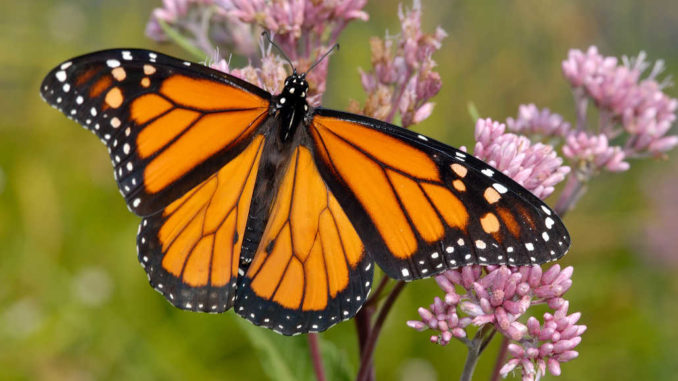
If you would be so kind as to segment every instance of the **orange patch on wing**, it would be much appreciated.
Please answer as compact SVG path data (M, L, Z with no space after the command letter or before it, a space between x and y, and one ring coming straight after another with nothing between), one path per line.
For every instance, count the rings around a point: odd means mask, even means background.
M144 74L147 75L151 75L155 73L156 72L156 68L153 66L149 64L144 64L143 69Z
M146 88L150 86L150 79L147 77L145 77L141 79L140 83L142 87Z
M457 190L457 191L462 192L466 191L466 187L462 180L457 179L452 182L453 187Z
M285 269L292 256L292 248L290 236L290 231L288 226L284 226L278 237L274 242L273 248L270 254L266 257L251 284L252 290L260 297L267 299L271 299L282 278Z
M467 168L457 163L455 163L451 165L451 168L455 174L457 174L459 177L464 178L466 175L468 171Z
M520 238L520 227L513 215L508 209L504 208L497 208L497 212L508 230L515 238Z
M210 272L211 257L214 240L214 235L209 235L202 238L192 250L186 262L183 274L184 282L193 287L197 287L206 286L208 283Z
M227 112L205 115L178 139L170 145L150 162L144 170L144 183L147 193L157 193L218 152L248 137L264 118L260 110L255 109L233 112ZM227 126L241 126L241 128L224 128Z
M534 220L533 220L531 215L527 209L520 205L516 205L517 210L518 208L519 215L533 230L537 228L536 227Z
M146 158L157 152L163 147L175 138L200 116L198 112L182 109L173 109L172 111L155 120L144 128L138 135L137 140L137 151L141 159Z
M314 116L314 124L326 142L328 134L336 134L369 154L387 166L404 172L414 177L430 180L439 181L439 172L436 165L427 154L405 143L382 132L352 122L344 121L332 117Z
M291 309L297 309L301 303L304 290L304 274L303 267L299 261L293 257L290 262L276 291L273 300L284 307Z
M77 77L75 82L76 86L81 86L86 82L90 80L94 75L100 71L100 67L92 67L84 72L78 76ZM92 96L91 94L90 92L90 96Z
M112 76L118 81L123 81L126 77L126 72L124 68L120 67L117 67L111 70L111 72Z
M444 234L444 228L442 223L434 208L428 200L419 186L416 182L400 174L387 169L387 174L416 229L424 240L429 243L440 240Z
M109 75L104 75L95 82L90 88L89 94L90 98L94 98L100 95L103 91L107 89L112 85L113 81Z
M239 255L234 258L233 239L236 232L235 213L230 213L219 230L215 234L214 250L213 254L211 274L211 284L214 286L223 286L236 274L239 261L236 259ZM241 245L237 245L237 251L239 254ZM235 269L232 267L235 263Z
M322 310L326 308L328 300L327 289L327 274L323 257L322 248L320 243L320 239L316 239L304 264L304 273L306 281L305 287L304 300L302 307L304 311L315 310Z
M501 197L499 193L492 187L487 187L483 195L486 201L491 204L496 203Z
M363 257L363 244L358 235L355 229L343 210L338 203L334 196L330 192L329 205L329 209L334 219L337 226L349 265L354 270Z
M175 102L185 106L205 110L215 110L267 108L269 102L263 98L241 89L228 85L219 83L213 80L197 79L178 74L174 74L163 81L160 92L171 99Z
M468 222L469 214L464 204L447 189L441 186L425 183L422 186L429 197L433 202L439 212L443 217L449 226L457 229L465 230Z
M346 260L341 242L337 229L331 226L332 222L328 219L332 218L327 214L323 214L321 222L323 227L320 232L320 238L321 240L328 278L329 292L331 297L335 297L340 292L344 290L348 284L349 276Z
M483 229L486 233L490 234L498 232L500 228L499 222L496 216L493 213L489 212L480 218L480 222Z
M173 107L172 104L162 97L155 94L146 94L138 98L132 102L130 111L131 117L138 125L143 124L169 110Z
M117 87L114 87L108 91L105 97L105 103L109 106L113 108L117 108L121 106L124 100L124 97L121 90Z
M181 198L170 205L174 210L172 214L167 217L163 225L158 232L158 238L162 246L163 251L167 250L173 243L179 235L184 234L187 224L191 221L199 219L204 220L204 208L214 192L217 186L216 181L210 179L197 191L192 196L185 199ZM196 234L202 235L202 222L200 231ZM177 204L176 208L174 204Z
M162 267L168 272L178 277L180 276L184 266L187 257L196 243L201 239L201 232L202 218L199 217L188 220L188 224L184 224L182 231L177 231L172 242L166 242L169 247L162 260Z
M417 249L417 244L415 236L403 211L400 206L383 170L378 164L325 128L320 127L313 130L313 135L319 147L325 146L332 161L327 163L330 167L334 166L341 177L348 185L369 215L391 253L397 257L403 259L409 258ZM354 129L355 123L333 122L334 123L345 123L347 129ZM379 134L380 138L393 139L385 135ZM409 161L409 157L405 156L403 161ZM370 144L377 142L366 141ZM322 140L318 140L322 136Z
M319 219L318 217L327 206L327 190L323 181L319 174L309 150L303 147L297 148L298 158L296 165L296 174L292 206L290 212L290 222L295 254L304 262L313 244L314 238L313 233L318 231Z

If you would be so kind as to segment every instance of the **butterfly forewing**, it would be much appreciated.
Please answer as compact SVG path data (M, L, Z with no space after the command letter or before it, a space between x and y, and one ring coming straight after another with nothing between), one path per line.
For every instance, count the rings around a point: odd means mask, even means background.
M270 94L237 78L212 70L201 65L182 61L158 53L141 50L108 50L75 58L60 65L47 75L41 87L42 96L53 106L97 135L108 148L119 187L131 210L140 215L150 215L169 204L219 169L247 146L257 130L268 118Z
M492 167L468 154L405 129L357 115L318 109L309 128L317 153L316 159L323 177L344 208L376 262L393 278L410 280L430 276L446 269L472 264L497 264L520 265L549 262L563 256L569 247L569 235L559 219L549 207L519 185Z

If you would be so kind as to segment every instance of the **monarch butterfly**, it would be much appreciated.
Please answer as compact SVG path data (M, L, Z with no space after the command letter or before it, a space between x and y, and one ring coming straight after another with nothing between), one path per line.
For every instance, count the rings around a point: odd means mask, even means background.
M308 85L303 74L294 73L285 80L283 91L275 96L250 83L206 67L147 50L119 49L89 53L60 64L45 77L40 93L47 102L97 135L108 148L118 186L130 210L142 217L137 238L138 258L152 286L180 309L217 313L232 309L247 320L286 335L322 331L355 315L369 294L375 261L389 277L410 280L432 276L445 270L471 264L527 265L556 260L567 252L571 239L559 218L546 204L496 169L466 153L412 131L367 117L308 105L305 99Z

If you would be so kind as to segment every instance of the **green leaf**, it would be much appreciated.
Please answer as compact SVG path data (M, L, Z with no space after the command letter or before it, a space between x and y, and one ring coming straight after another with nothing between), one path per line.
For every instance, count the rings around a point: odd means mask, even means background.
M257 351L257 354L262 365L263 370L271 380L278 381L295 381L302 380L315 381L307 343L306 336L302 335L294 337L284 336L267 329L255 326L243 319L237 319L237 320Z
M322 340L319 336L319 345L320 347L327 380L338 381L350 381L354 379L356 375L356 371L351 364L347 356L346 352L342 351L331 342L326 340Z

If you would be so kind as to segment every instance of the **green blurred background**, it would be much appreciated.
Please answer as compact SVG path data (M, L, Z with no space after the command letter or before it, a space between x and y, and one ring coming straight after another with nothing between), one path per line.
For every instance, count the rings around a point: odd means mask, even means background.
M267 378L258 350L271 342L281 344L304 366L304 338L283 339L262 329L252 332L231 312L220 315L195 314L175 309L148 286L146 276L136 261L135 240L138 218L128 212L116 188L105 148L93 136L47 106L38 95L38 85L48 70L63 60L82 53L112 47L143 47L189 58L186 53L173 46L159 46L143 35L149 14L161 1L0 1L0 379L88 380L155 379L257 380ZM645 49L651 59L665 58L669 75L678 73L678 5L675 0L548 1L544 0L483 1L423 0L425 30L440 25L450 34L436 57L444 84L432 117L416 129L452 145L472 145L473 126L466 104L473 101L482 115L500 120L516 115L518 104L534 102L574 119L571 94L559 68L570 47L583 49L595 43L604 55L634 55ZM562 380L601 380L676 379L678 374L678 260L677 225L670 219L678 214L678 151L670 160L633 162L630 172L597 177L575 210L565 220L573 237L573 248L560 263L575 266L574 285L568 294L572 310L583 312L580 322L588 326L576 360L563 365ZM444 348L428 343L428 334L406 328L405 320L417 318L416 308L440 294L432 279L408 285L388 320L376 351L377 374L381 380L438 380L459 378L465 356L465 346L455 342ZM353 22L341 36L342 52L332 57L325 106L345 109L350 98L363 99L356 67L369 68L368 36L398 32L395 2L383 0L368 3L369 22ZM355 325L348 321L320 335L337 358L344 351L344 367L357 368ZM500 340L496 340L480 360L475 379L488 379ZM676 87L667 91L676 98Z

